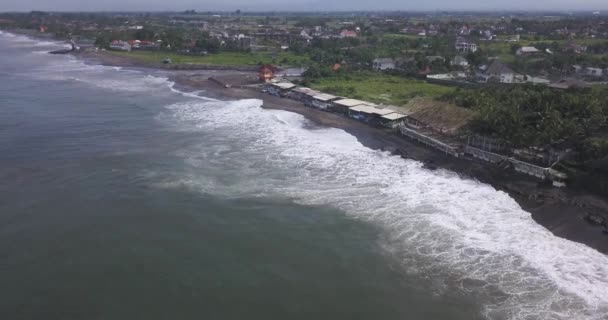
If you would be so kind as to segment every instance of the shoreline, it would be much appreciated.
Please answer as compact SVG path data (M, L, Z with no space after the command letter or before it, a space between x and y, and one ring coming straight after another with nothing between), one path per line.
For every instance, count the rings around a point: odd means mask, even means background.
M604 254L608 254L608 234L602 233L602 227L588 222L586 218L588 213L608 217L608 201L598 196L567 189L557 189L547 186L532 178L515 172L501 170L483 162L453 158L433 149L428 148L392 132L387 129L373 127L350 118L308 107L301 102L272 96L253 89L233 88L225 88L209 80L210 73L227 75L239 80L256 78L251 72L230 67L203 68L198 70L181 70L165 67L160 63L149 63L122 56L105 54L101 52L75 52L70 54L86 63L131 68L147 68L170 72L169 79L175 82L177 89L186 91L203 90L208 97L222 100L241 99L258 99L263 101L262 108L288 111L300 114L316 124L323 126L341 129L356 137L358 141L367 147L376 150L403 150L403 157L425 163L432 169L437 168L452 171L467 179L472 179L489 185L508 194L519 204L522 209L530 213L533 219L556 236L586 245Z
M204 90L206 96L222 100L237 99L258 99L263 101L262 109L281 110L297 113L318 125L341 129L356 137L361 144L375 150L402 150L405 158L425 163L429 167L453 171L465 179L472 179L489 185L508 194L519 204L522 209L530 213L536 222L550 231L556 236L586 245L604 254L608 254L608 235L603 233L600 226L593 225L585 220L585 211L608 215L608 204L601 198L585 194L578 194L568 189L556 189L532 178L515 172L501 170L479 161L471 161L451 157L400 136L387 129L373 127L350 118L309 107L298 101L277 97L251 89L235 88L226 88L206 79L193 79L187 75L179 75L170 79L177 84L176 89L185 91ZM589 208L581 208L582 204Z

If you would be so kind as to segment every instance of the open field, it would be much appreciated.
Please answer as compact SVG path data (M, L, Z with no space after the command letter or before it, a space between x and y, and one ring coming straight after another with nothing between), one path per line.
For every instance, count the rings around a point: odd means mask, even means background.
M173 52L155 51L135 51L131 52L115 51L108 51L108 53L115 55L128 57L140 60L146 62L156 63L161 61L166 58L170 58L174 64L200 64L224 66L249 65L253 65L271 63L282 65L291 65L298 66L307 64L309 60L307 57L299 56L285 52L276 53L276 59L273 59L273 54L269 52L259 53L221 52L223 53L204 55L206 56L186 55L178 54Z
M312 88L325 92L337 95L369 101L376 103L380 103L398 105L403 105L415 97L422 96L435 98L453 91L454 88L428 83L422 80L408 79L396 76L369 72L364 72L342 77L332 77L317 80L310 84Z

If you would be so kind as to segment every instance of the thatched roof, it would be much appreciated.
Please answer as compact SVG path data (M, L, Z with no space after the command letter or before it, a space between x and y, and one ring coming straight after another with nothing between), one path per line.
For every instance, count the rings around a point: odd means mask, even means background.
M433 129L448 134L452 134L465 125L473 118L475 114L472 110L460 107L447 102L437 101L430 98L418 97L411 100L404 108L407 108L410 112L409 117L427 125Z

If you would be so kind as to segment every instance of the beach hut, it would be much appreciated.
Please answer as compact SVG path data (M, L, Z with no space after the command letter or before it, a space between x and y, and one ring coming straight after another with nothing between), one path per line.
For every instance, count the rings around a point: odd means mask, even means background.
M291 99L303 102L305 105L310 106L312 105L312 101L313 97L320 94L320 93L312 89L304 87L297 87L290 90L289 97Z
M338 99L340 100L335 100L330 108L331 111L341 114L348 115L349 113L349 109L356 106L361 105L373 105L372 103L355 99Z
M365 104L363 105L359 105L349 108L349 116L356 119L367 123L374 124L381 124L381 117L395 112L394 110L377 106L373 104Z
M290 90L294 88L295 86L293 83L289 82L274 82L267 86L267 90L269 94L276 96L284 97L288 94Z
M324 110L328 110L333 104L332 102L341 98L330 94L321 93L312 97L311 105L316 108Z
M400 125L399 124L403 122L404 118L406 118L406 115L397 112L393 112L382 116L380 117L380 121L381 125L382 125L389 128L396 128Z

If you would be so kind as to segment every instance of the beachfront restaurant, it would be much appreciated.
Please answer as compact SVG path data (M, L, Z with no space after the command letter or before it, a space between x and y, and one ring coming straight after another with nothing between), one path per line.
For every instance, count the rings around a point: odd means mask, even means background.
M373 105L372 103L364 101L353 99L341 99L333 102L330 108L331 111L341 114L346 115L350 114L349 113L349 109L356 106L361 105Z
M272 82L274 83L269 83L269 84L266 89L269 94L275 96L285 97L289 92L289 91L295 87L296 87L293 83L289 82Z
M341 98L330 94L321 93L312 97L312 100L311 105L316 108L324 110L326 110L330 109L333 104L333 101L340 99Z
M320 92L314 90L309 88L303 87L296 87L292 89L291 90L288 95L291 99L303 102L306 106L311 106L312 104L313 97L320 94Z
M372 124L382 124L381 117L395 112L394 110L386 108L381 108L376 105L370 104L362 104L364 105L359 105L349 108L349 117L356 119L360 121Z
M381 116L379 120L380 120L380 124L386 127L396 129L399 125L399 124L403 122L406 117L407 116L398 112L394 112L392 113L386 114Z

